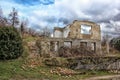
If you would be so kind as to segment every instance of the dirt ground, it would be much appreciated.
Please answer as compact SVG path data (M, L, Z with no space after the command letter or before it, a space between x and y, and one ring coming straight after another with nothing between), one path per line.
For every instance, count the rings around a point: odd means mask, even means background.
M98 76L85 79L83 80L120 80L120 74L118 75L112 75L102 76Z

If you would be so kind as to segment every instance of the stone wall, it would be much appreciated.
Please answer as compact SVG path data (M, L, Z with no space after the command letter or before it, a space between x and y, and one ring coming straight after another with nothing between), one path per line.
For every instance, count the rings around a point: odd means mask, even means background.
M101 40L101 37L100 26L95 23L88 21L74 21L73 24L71 24L69 28L70 28L69 36L67 37L71 38L84 39L92 39ZM81 34L81 25L86 25L91 26L91 34Z
M46 65L63 67L63 66L66 67L73 69L80 70L100 70L115 71L120 71L120 57L82 57L76 58L70 57L72 58L49 58L49 62L46 62Z
M67 26L63 28L55 27L54 30L54 37L52 38L48 38L44 39L44 38L40 41L41 49L41 54L46 54L50 52L51 51L56 51L61 47L67 45L69 45L69 47L80 46L81 46L81 45L90 50L92 49L95 53L96 51L98 55L99 54L101 53L101 41L100 43L101 39L100 26L93 22L87 21L79 21L75 20L72 24L68 25ZM90 26L90 34L82 34L81 31L81 25L85 25Z
M88 49L95 49L95 53L96 52L99 54L101 54L101 35L100 26L97 24L93 22L89 21L81 21L75 20L72 24L68 25L67 26L63 28L55 27L54 30L54 37L52 38L61 38L60 40L61 40L60 43L59 46L64 44L61 44L65 41L66 40L62 40L61 39L67 38L65 39L72 39L67 41L72 42L72 46L79 46L82 44L80 43L85 43L87 44L86 49L88 45L90 47L92 47ZM90 31L89 29L90 34L86 34L82 33L82 28L81 30L82 25L85 25L90 27ZM61 41L62 41L63 41L62 43Z
M118 57L83 57L85 58L81 58L75 59L76 65L77 63L76 67L73 68L77 69L81 69L92 70L120 70L120 58Z
M39 39L38 42L40 42L36 44L39 44L40 48L40 54L47 54L51 52L52 53L58 53L58 51L60 48L61 47L68 45L68 47L77 47L75 46L81 47L82 43L85 43L87 45L85 46L84 46L87 50L92 51L94 51L94 53L99 54L101 54L101 43L96 40L87 40L79 39L65 38L42 38L44 39ZM94 45L91 44L95 43L94 44Z
M37 40L36 43L36 44L39 49L39 53L41 57L50 57L50 49L51 51L50 45L50 41L46 38L42 38L41 40L41 38Z
M101 70L114 71L118 71L116 72L120 71L120 57L81 57L77 58L73 57L75 58L49 58L49 62L46 62L46 65L63 67L66 67L77 70Z
M84 39L95 39L100 41L101 39L101 35L100 26L97 24L93 22L89 21L80 21L77 20L73 21L73 23L68 25L63 28L55 27L54 30L54 37L57 38L69 38ZM83 34L81 31L81 26L83 25L90 26L91 27L90 32L90 34Z

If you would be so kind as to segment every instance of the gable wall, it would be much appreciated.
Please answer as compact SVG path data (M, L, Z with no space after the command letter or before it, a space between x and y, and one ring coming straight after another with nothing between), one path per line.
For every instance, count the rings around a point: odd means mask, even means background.
M100 30L100 26L94 23L86 21L74 21L73 24L68 28L70 28L70 32L69 33L68 38L72 38L83 39L92 39L101 40ZM81 25L86 25L91 26L91 34L81 34Z

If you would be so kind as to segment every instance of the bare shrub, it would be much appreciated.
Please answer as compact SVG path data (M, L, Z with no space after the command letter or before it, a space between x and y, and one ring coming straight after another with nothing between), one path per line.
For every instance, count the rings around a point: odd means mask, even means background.
M70 48L65 46L64 46L60 47L60 49L58 51L60 57L76 57L89 56L94 56L98 54L95 54L95 52L91 50L86 49L88 48L80 47L76 47L78 46Z

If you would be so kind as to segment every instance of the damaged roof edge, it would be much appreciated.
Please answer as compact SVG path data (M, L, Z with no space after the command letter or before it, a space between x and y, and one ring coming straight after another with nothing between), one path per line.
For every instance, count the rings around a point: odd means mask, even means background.
M56 27L54 27L54 31L57 30L61 31L62 32L64 28Z
M57 30L61 31L61 32L67 27L72 25L73 23L78 22L87 23L85 22L89 23L99 26L100 26L100 25L94 22L86 20L74 20L73 22L69 24L62 28L60 27L54 27L54 31Z
M74 20L73 23L78 22L85 22L98 25L97 23L87 20Z

